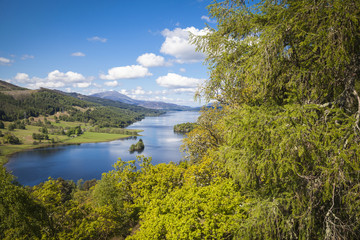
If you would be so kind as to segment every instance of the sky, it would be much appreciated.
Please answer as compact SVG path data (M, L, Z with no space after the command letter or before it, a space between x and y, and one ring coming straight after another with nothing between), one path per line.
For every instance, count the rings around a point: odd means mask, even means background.
M104 91L115 90L132 98L142 100L162 101L181 105L199 106L205 103L194 100L194 94L198 86L204 83L209 76L207 67L203 64L204 54L196 51L194 46L188 43L189 33L202 36L208 32L206 25L216 27L213 19L209 19L207 7L213 1L209 0L139 0L135 1L123 0L0 0L0 79L30 89L38 89L42 87L69 92L76 92L87 95Z

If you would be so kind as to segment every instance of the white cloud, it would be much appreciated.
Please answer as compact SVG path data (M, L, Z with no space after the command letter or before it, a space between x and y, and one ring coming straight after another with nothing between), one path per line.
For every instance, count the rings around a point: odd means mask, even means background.
M109 89L101 88L101 86L95 83L91 84L97 88L94 88L84 89L83 93L84 91L84 95L85 94L89 95L101 92L107 91Z
M11 60L3 57L0 57L0 64L7 64L11 63Z
M72 85L75 87L82 88L86 88L90 86L91 84L91 82L79 82L81 83L76 83Z
M156 81L160 86L170 88L195 88L197 87L205 81L205 79L190 78L173 73L169 73L165 76L162 76L156 79Z
M112 87L118 86L118 81L114 80L115 81L108 81L103 84L110 87Z
M60 72L59 70L56 70L49 73L47 79L54 82L57 81L69 83L77 82L81 82L85 80L85 77L81 74L75 72L69 71L65 73Z
M29 75L25 73L17 73L15 77L13 78L17 81L23 83L30 81Z
M65 87L65 84L62 82L57 82L41 81L38 81L31 83L27 85L29 88L33 89L37 89L42 87L45 88L58 88Z
M30 59L34 59L34 56L32 55L24 54L26 55L22 55L21 59L23 60Z
M180 68L180 70L179 68L180 72L186 72L186 69L184 68Z
M138 95L142 95L146 94L146 93L141 86L137 86L135 90L134 88L132 91L132 94Z
M195 93L197 89L198 88L179 88L172 90L176 93Z
M83 57L86 55L84 53L80 52L75 52L70 55L72 56L79 57Z
M106 38L102 38L97 36L93 36L95 37L87 38L88 41L93 42L100 42L104 43L108 41L107 40Z
M143 66L146 67L151 67L164 66L166 63L164 57L155 55L154 53L145 53L137 58L137 62Z
M207 21L209 23L216 23L216 21L211 19L207 16L202 16L201 19Z
M129 93L126 89L122 89L118 92L125 95L129 95Z
M153 75L148 71L148 69L147 68L139 65L130 65L132 66L115 67L108 70L108 75L100 74L100 78L104 80L109 80L126 79L139 78Z
M210 31L206 28L200 30L194 27L189 27L184 29L177 28L172 31L168 29L162 30L162 34L165 38L165 40L161 47L160 52L166 54L170 55L175 57L177 62L179 63L192 62L196 62L201 61L205 58L204 54L200 52L196 52L195 45L189 44L189 37L190 33L197 36L201 36L206 34Z
M57 70L51 71L53 72L48 73L47 77L43 78L35 77L30 78L28 74L24 73L17 73L13 79L17 82L23 83L27 83L27 87L34 89L37 89L41 87L50 88L59 88L68 87L73 86L71 87L85 88L89 87L92 83L93 77L85 78L82 74L70 71L64 73Z

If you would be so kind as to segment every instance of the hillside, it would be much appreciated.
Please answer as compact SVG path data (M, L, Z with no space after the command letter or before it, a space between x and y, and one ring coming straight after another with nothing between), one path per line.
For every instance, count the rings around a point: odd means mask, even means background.
M0 91L6 91L21 90L25 90L27 89L14 85L4 81L0 80Z
M129 97L116 91L105 91L107 92L102 92L90 95L93 97L96 97L106 99L108 99L124 103L126 103L151 109L166 110L185 111L189 110L193 110L193 108L186 106L179 105L175 104L162 102L158 101L152 101L136 100Z
M96 93L91 95L92 97L96 97L101 98L108 99L120 102L125 103L136 105L140 102L137 100L135 100L127 96L116 91L106 91L104 92Z
M144 107L126 103L115 100L110 99L84 95L77 93L62 93L76 98L82 100L98 104L105 106L109 106L121 108L128 109L132 111L141 113L145 113L146 116L157 116L160 114L164 113L164 111L151 109Z
M134 122L142 119L146 116L152 116L162 114L162 111L153 110L126 104L121 104L115 101L98 99L77 94L66 94L59 91L46 89L34 90L29 90L1 81L1 85L5 91L0 90L0 120L13 121L29 117L36 117L40 115L53 115L58 112L67 113L60 116L61 120L70 121L90 122L95 123L101 127L124 127L129 125Z

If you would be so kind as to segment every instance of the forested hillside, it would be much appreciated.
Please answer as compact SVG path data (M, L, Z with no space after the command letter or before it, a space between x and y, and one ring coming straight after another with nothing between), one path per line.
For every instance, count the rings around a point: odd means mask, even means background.
M210 108L203 111L194 130L190 132L184 142L184 149L188 154L188 160L179 163L152 165L150 159L139 157L137 166L134 161L124 162L120 160L114 165L114 170L103 174L101 180L75 183L59 179L53 179L32 188L25 188L14 184L11 175L0 169L0 238L7 239L27 238L40 239L170 239L360 239L360 99L359 95L360 69L360 2L356 0L305 0L261 1L257 4L246 1L229 0L208 6L211 17L217 20L217 27L204 36L193 37L193 41L207 56L206 62L210 70L210 78L197 95L219 102L219 107Z
M124 127L129 125L134 122L142 119L146 116L160 115L163 111L148 109L127 104L123 104L113 101L94 98L81 95L83 99L79 99L78 95L74 96L62 93L58 91L46 89L34 90L27 90L19 88L20 90L16 89L12 89L4 91L0 90L0 120L9 121L13 121L30 117L36 117L40 115L53 115L58 112L65 113L60 116L60 120L71 121L91 122L103 127Z

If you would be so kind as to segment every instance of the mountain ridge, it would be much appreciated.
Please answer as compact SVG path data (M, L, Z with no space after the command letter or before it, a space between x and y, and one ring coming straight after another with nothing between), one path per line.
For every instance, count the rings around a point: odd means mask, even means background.
M164 110L185 111L198 109L192 107L163 102L161 101L151 101L139 100L133 99L127 96L116 91L104 91L106 92L101 92L90 95L90 96L95 97L103 98L104 99L108 99L119 102L131 104L151 109Z

